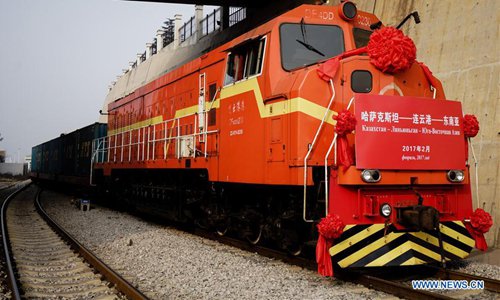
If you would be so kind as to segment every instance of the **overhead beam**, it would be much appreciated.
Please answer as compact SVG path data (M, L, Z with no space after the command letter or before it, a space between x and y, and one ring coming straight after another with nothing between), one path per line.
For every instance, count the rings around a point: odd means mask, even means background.
M283 5L283 2L290 2L308 4L323 2L320 0L270 0L266 1L258 0L123 0L127 1L148 2L161 3L188 4L195 5L209 5L216 6L239 7L246 7L257 8L277 6Z
M257 7L261 6L267 2L247 0L124 0L127 1L150 2L159 3L169 3L180 4L203 5L222 6L243 7ZM279 2L279 0L271 0L266 3L273 2Z
M246 16L246 20L242 23L252 24L256 26L286 11L303 4L317 4L322 2L326 2L326 0L269 0L265 1L259 0L123 0L126 1L147 2L156 3L164 3L187 4L221 6L221 27L223 30L229 28L229 7L247 7ZM248 26L247 29L251 29Z

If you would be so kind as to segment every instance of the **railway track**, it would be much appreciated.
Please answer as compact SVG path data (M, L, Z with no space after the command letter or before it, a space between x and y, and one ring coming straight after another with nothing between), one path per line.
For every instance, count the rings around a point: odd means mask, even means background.
M489 278L478 276L452 270L428 266L428 268L433 268L436 272L436 277L440 279L447 280L465 280L469 281L469 282L473 280L478 281L484 281L484 289L489 291L495 293L499 294L498 296L500 297L500 281Z
M83 247L46 215L38 200L38 194L35 186L31 185L17 190L7 198L2 206L2 234L8 275L13 299L51 299L69 298L74 299L121 299L125 298L134 299L146 299L146 297L99 260L89 251Z
M6 262L3 254L4 252L3 247L3 243L0 242L0 295L0 299L9 299L11 290L8 283L6 269L7 271ZM0 179L0 209L4 200L11 194L16 190L16 185L21 183L9 181L5 181L2 179ZM2 234L0 230L0 241L2 240Z
M403 280L388 279L383 273L369 275L368 273L348 272L337 274L339 279L362 285L366 287L384 292L401 298L418 300L423 299L440 299L442 300L457 299L452 296L435 292L424 290L413 289L411 285ZM252 245L244 241L225 236L220 236L216 234L202 230L197 229L194 233L203 237L221 242L221 243L247 251L254 252L267 257L279 260L314 271L318 269L314 260L301 257L295 257L291 256L286 253L265 247ZM458 280L466 280L469 282L473 280L480 280L484 281L484 290L500 297L500 281L442 268L433 266L426 266L424 274L433 274L432 278L419 278L421 279Z
M472 281L480 281L484 282L484 291L478 290L474 291L468 290L436 290L432 292L424 290L417 290L412 288L410 280L404 279L393 279L398 276L383 274L379 274L378 276L362 275L354 279L353 282L358 282L368 287L387 292L399 297L407 299L421 299L425 294L425 299L454 299L470 297L470 292L475 292L474 298L499 299L500 295L500 281L493 279L474 275L431 265L418 267L418 273L413 270L412 279L428 280L432 281L441 280L467 281L469 283ZM399 275L400 278L406 275ZM429 274L427 275L417 275L419 274Z
M377 274L371 273L370 275L366 274L354 273L342 274L338 271L335 275L339 275L339 279L363 285L369 288L385 292L401 298L410 299L454 299L461 296L456 292L453 293L431 292L423 290L414 290L407 280L394 279L394 277L390 279L382 273ZM260 246L251 245L245 241L242 241L226 236L221 237L214 233L198 229L194 233L200 236L220 242L224 244L239 248L246 251L255 252L263 256L283 261L287 263L311 270L316 271L316 265L313 260L300 257L293 257L283 252ZM481 298L495 299L495 294L498 298L499 288L499 282L494 280L474 276L467 274L449 270L429 267L429 272L433 274L433 278L417 278L420 279L465 280L469 281L474 280L484 280L485 284L485 289L493 293Z

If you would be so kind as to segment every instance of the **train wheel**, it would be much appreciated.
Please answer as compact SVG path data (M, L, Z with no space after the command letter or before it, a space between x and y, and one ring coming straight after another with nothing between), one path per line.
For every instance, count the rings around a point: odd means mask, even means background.
M246 240L251 244L253 245L257 245L260 241L262 237L263 227L262 225L258 224L254 224L249 227L249 230L245 236Z
M221 236L225 236L229 230L230 226L230 219L226 217L224 217L218 221L215 226L215 231L217 235Z
M290 254L292 256L299 256L302 252L303 244L301 243L295 243L297 244L289 245L288 245L286 249L289 255Z
M212 228L215 228L215 233L220 236L225 236L229 230L230 226L231 220L228 215L227 210L221 205L216 207L214 210L216 212L214 216L213 217L213 224L214 224Z
M198 227L205 230L208 229L208 225L206 225L206 221L202 220L200 220L196 219L195 221L194 219L194 224Z
M304 246L303 241L299 233L299 227L290 227L290 222L282 222L280 226L281 230L278 235L282 237L281 244L281 249L282 249L292 256L299 256L302 252ZM288 225L287 229L283 228Z
M225 236L229 230L229 222L222 222L222 223L217 225L215 231L217 235L221 236Z

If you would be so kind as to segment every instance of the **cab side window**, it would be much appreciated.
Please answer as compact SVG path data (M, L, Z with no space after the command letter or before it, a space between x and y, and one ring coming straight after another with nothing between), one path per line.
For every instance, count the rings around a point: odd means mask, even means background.
M246 79L250 77L258 75L261 73L262 69L265 45L265 38L257 39L246 42L232 49L228 56L225 76L224 85L228 85L238 81Z

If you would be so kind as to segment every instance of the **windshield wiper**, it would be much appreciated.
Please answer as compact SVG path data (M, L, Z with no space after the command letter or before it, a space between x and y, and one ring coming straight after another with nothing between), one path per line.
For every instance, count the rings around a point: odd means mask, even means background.
M298 39L295 40L309 50L318 54L322 56L326 56L323 53L311 45L307 42L306 31L305 27L304 18L302 18L300 23L301 27L301 30L303 41L301 41Z
M326 56L324 54L315 48L311 45L297 39L296 40L296 41L305 47L309 50L314 52L322 56Z

